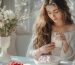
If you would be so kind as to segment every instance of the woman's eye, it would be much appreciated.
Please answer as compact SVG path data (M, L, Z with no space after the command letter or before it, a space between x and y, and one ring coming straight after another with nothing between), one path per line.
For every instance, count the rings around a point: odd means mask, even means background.
M47 13L50 14L52 13Z
M56 13L58 13L58 11L53 12Z

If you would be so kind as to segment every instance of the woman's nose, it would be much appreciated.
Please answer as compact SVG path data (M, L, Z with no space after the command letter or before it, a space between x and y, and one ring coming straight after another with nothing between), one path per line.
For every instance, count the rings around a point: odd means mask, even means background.
M54 19L55 19L55 15L53 14L51 14L51 18Z

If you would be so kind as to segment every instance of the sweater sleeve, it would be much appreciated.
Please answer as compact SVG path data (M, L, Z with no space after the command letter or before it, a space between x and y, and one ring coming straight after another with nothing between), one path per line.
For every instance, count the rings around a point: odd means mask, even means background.
M69 43L69 48L68 48L68 51L66 53L64 53L63 49L61 50L61 57L63 60L73 60L75 56L75 51L74 51L75 50L75 32L73 32L72 34L70 33L71 34L71 37L70 40L69 39L66 39L69 40L68 43ZM69 38L69 37L68 37Z
M27 52L26 57L31 57L31 58L35 57L35 49L33 47L33 40L35 39L36 35L34 38L34 36L33 34L29 45L28 48Z

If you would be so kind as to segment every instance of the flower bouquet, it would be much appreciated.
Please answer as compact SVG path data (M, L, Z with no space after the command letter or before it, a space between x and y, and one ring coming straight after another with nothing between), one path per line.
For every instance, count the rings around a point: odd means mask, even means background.
M13 31L15 31L17 23L17 19L18 20L16 16L13 12L14 11L8 10L6 10L5 7L2 9L0 7L0 36L3 37L9 36Z
M5 6L4 8L0 8L0 47L1 51L0 56L0 61L3 62L9 62L10 60L10 56L7 52L7 50L10 45L10 40L11 38L10 37L12 32L15 31L18 21L18 20L14 12L10 10L6 10Z

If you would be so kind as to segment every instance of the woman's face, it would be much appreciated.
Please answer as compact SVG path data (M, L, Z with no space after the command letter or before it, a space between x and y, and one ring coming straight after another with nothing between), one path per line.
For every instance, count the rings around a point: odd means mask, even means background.
M55 24L62 24L63 22L63 14L58 8L56 5L51 5L49 6L50 5L46 6L46 9L49 17L53 20Z

